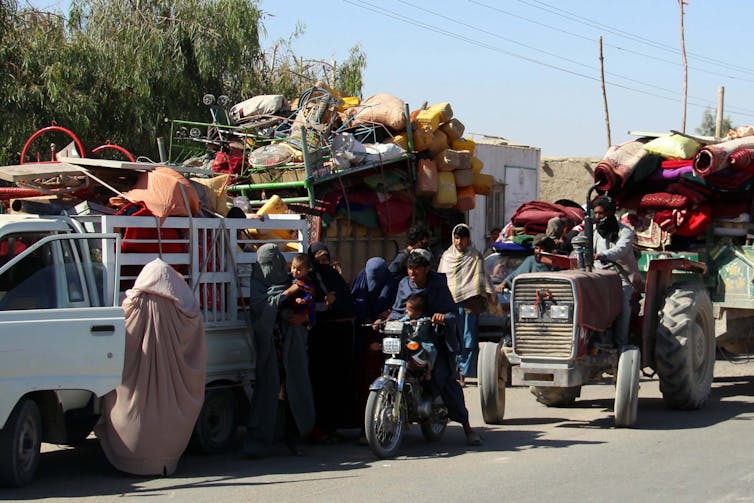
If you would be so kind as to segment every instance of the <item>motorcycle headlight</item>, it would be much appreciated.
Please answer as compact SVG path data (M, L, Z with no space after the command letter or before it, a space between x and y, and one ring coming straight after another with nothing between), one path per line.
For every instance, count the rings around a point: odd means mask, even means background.
M568 305L552 305L550 308L550 315L551 319L558 319L565 320L569 319L569 309Z
M401 347L401 338L383 338L382 345L382 350L384 354L396 354L400 353Z
M525 304L519 306L519 319L530 319L534 318L535 319L539 317L537 305L531 304Z

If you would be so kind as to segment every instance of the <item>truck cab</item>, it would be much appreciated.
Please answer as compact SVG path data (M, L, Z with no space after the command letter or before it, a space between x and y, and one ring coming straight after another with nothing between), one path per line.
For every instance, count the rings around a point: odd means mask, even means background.
M102 264L103 246L116 250L120 239L118 234L76 233L75 223L66 218L43 218L33 215L0 215L0 481L5 485L23 485L31 480L39 460L41 442L74 444L87 437L97 418L98 398L120 385L123 364L125 336L124 315L117 298L118 268L107 268Z

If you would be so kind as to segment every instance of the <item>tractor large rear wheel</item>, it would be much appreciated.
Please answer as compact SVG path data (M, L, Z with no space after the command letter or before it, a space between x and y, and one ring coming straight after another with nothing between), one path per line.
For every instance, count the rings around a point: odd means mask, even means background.
M712 304L707 291L700 283L680 283L671 287L667 292L658 327L655 348L656 368L664 401L669 407L677 409L697 409L704 405L710 394L715 360L715 341L712 314Z

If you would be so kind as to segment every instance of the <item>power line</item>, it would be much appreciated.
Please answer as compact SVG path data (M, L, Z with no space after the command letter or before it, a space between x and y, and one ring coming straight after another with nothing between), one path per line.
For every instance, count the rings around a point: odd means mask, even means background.
M413 3L407 0L396 0L400 2L424 13L433 15L440 18L476 31L520 46L588 69L598 71L596 67L547 51L538 48L513 39L508 38L480 27L469 24L441 13L424 8ZM632 77L611 72L607 72L608 75L612 76L650 88L675 95L676 91L649 83L641 81ZM701 102L709 101L704 98L696 96L689 96L689 98L703 101ZM754 114L754 111L749 110L749 114Z
M560 8L538 0L526 1L528 0L517 0L518 2L580 23L598 29L622 36L655 48L675 54L679 54L679 50L674 47L651 40L620 29L609 26ZM754 70L746 67L735 65L702 55L693 53L689 53L688 55L697 59L703 60L708 63L750 74L754 74Z
M590 37L563 29L546 23L523 16L477 0L467 0L471 3L508 16L515 18L558 32L577 38L596 44L596 40ZM676 60L672 60L663 58L609 43L603 45L617 50L678 67L682 67L682 64ZM733 80L737 80L754 83L754 79L750 79L722 73L699 67L691 66L688 68L719 77L724 77Z
M379 6L365 0L344 0L344 2L359 8L373 12L429 31L479 47L503 54L514 58L596 82L600 82L598 78L559 66L544 62L506 50L496 46L425 23L418 20L389 10L382 6ZM607 82L610 86L669 101L678 102L681 99L665 96L613 82ZM710 106L694 103L688 103L694 106L707 108ZM739 114L750 116L754 117L754 114Z

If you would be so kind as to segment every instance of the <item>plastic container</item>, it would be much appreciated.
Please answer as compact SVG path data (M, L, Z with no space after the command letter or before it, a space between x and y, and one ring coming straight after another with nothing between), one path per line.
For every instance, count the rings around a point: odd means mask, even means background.
M424 109L417 115L416 122L422 126L428 128L433 132L439 129L439 127L442 121L441 118L441 112L438 110Z
M455 180L456 185L458 188L472 186L473 184L473 174L471 169L456 169L453 173Z
M465 139L461 139L453 140L451 143L451 147L455 150L469 151L473 155L475 148L475 142L471 139Z
M440 130L444 132L447 136L450 141L452 141L460 139L464 133L465 127L458 119L453 118L449 121L444 123L440 126Z
M438 190L438 172L436 163L433 160L423 159L418 161L417 170L417 179L415 192L417 196L434 196Z
M476 194L472 185L467 187L462 187L457 189L457 199L456 208L460 211L467 211L471 210L475 208L475 204Z
M471 161L471 168L474 174L479 174L483 170L484 164L480 159L474 156L472 156Z
M433 199L432 205L437 208L453 208L457 203L457 190L455 184L455 179L452 172L438 172L438 190Z
M432 133L433 134L432 142L429 147L429 152L432 157L434 157L449 147L448 139L445 133L439 130Z
M259 215L282 214L287 212L288 208L284 201L276 194L271 197L257 210L256 214ZM294 230L278 229L266 229L262 230L257 230L257 239L280 239L291 240L295 238L296 234Z
M415 152L420 152L428 149L432 144L434 137L433 132L428 128L417 123L413 131L413 146Z
M443 102L441 103L433 104L426 110L439 114L440 122L443 123L450 121L453 117L453 111L451 106L449 102Z
M446 149L437 155L434 159L437 164L438 171L452 171L458 169L470 169L471 165L471 154L467 151L462 151L450 149Z
M473 174L473 182L472 186L476 194L486 196L490 194L494 180L493 175L481 173Z

